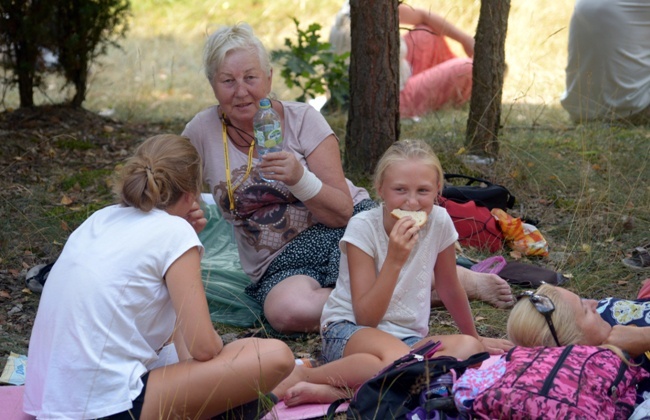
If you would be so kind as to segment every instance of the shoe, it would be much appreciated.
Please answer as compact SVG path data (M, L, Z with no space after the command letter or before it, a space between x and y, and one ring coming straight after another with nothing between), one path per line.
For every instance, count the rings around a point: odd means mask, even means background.
M40 264L32 268L27 272L25 280L27 288L33 292L37 293L41 293L43 289L45 282L54 263L47 264Z
M641 270L650 268L650 253L648 250L648 245L644 246L638 247L633 250L631 256L627 258L622 259L623 264L633 269L637 270Z

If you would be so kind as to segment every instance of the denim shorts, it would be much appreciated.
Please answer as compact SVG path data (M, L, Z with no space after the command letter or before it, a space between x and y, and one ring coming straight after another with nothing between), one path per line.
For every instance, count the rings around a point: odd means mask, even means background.
M352 322L344 320L329 323L321 329L322 345L322 349L321 356L325 364L342 358L347 343L352 335L361 329L370 327L363 326L359 326ZM411 347L421 340L423 337L411 336L401 340Z

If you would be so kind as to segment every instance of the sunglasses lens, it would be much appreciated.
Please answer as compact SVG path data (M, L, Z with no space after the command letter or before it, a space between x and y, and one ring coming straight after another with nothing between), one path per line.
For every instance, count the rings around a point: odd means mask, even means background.
M541 313L549 313L553 312L554 308L554 304L548 297L541 295L530 295L530 300L535 306L537 310Z
M552 300L548 296L536 294L531 291L526 291L519 295L518 298L527 297L532 304L539 313L543 315L546 320L547 324L555 342L557 346L561 346L551 318L551 315L555 309L555 306Z

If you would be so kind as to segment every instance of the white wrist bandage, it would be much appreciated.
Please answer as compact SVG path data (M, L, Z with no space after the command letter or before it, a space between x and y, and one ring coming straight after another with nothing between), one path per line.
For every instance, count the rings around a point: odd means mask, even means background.
M323 185L321 180L306 168L303 168L304 170L302 177L294 186L287 186L289 190L296 198L302 202L304 202L316 196L320 191Z

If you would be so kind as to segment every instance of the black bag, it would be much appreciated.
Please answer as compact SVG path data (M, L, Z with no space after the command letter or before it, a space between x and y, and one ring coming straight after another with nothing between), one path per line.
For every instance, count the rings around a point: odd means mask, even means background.
M479 205L487 207L491 210L494 208L499 208L505 210L509 208L513 208L515 201L515 196L511 194L508 189L500 185L494 184L486 180L469 176L457 174L444 174L446 184L443 188L441 196L461 203L470 201L474 201ZM462 179L467 181L465 185L461 186L454 185L449 183L455 179ZM471 185L475 183L479 185Z
M372 419L434 418L436 414L440 418L453 417L460 415L454 403L452 391L453 380L464 372L467 367L478 364L490 357L487 352L476 354L463 361L447 356L428 358L438 349L440 342L431 341L397 360L360 386L351 399L340 399L331 404L327 413L327 419L333 419L337 407L344 403L350 402L346 413L347 419L365 420Z

